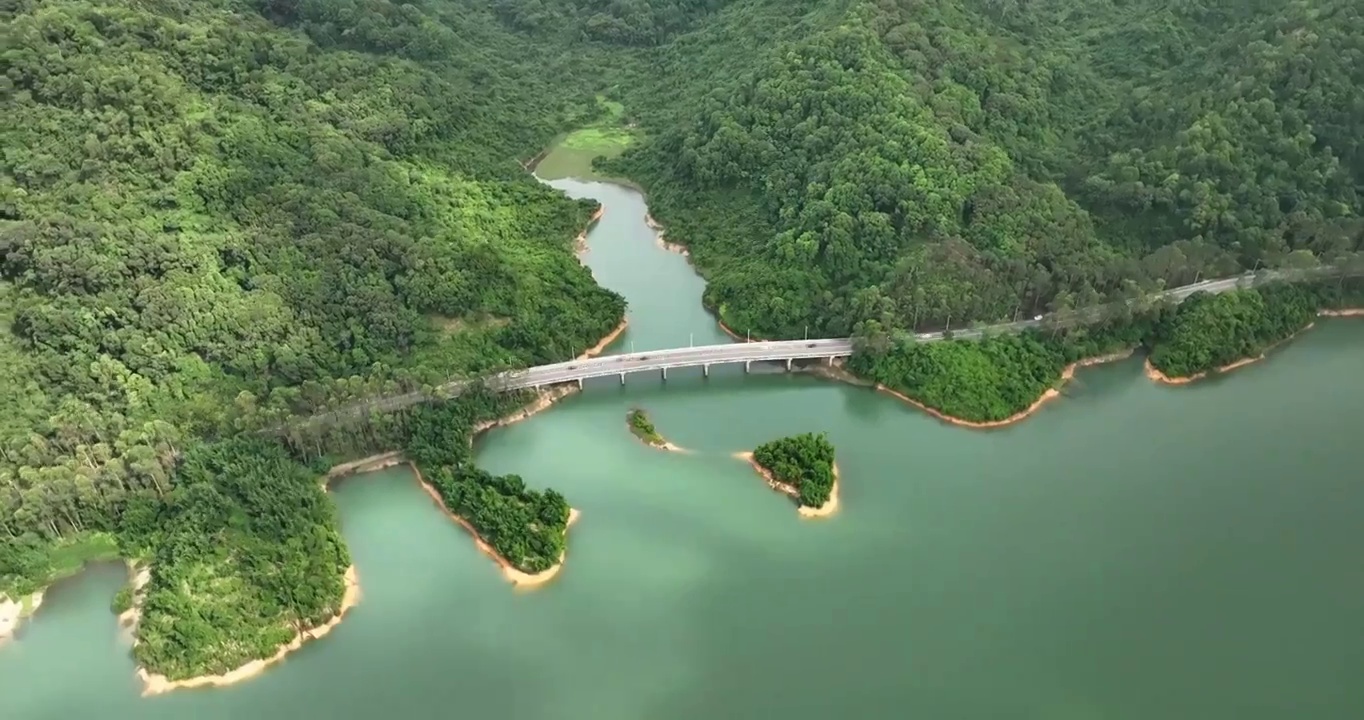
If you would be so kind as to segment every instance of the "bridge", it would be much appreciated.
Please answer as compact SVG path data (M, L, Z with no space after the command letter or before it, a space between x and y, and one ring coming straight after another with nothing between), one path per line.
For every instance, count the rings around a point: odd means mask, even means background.
M831 359L852 355L852 342L847 338L791 341L764 341L744 343L732 343L630 353L563 362L498 375L486 380L490 386L503 390L532 388L577 381L581 387L583 380L618 374L623 385L627 374L657 370L666 380L668 369L698 367L708 376L710 366L720 364L743 363L748 370L753 362L786 362L788 369L794 360Z
M585 380L618 375L623 384L630 373L658 372L666 379L668 370L700 367L707 376L712 365L744 363L746 370L755 362L783 362L789 370L795 361L826 360L852 355L852 338L744 342L637 352L566 361L469 380L456 380L436 388L433 392L415 391L356 402L331 412L310 416L273 429L315 425L376 412L391 412L436 398L454 397L474 383L483 382L490 388L501 392L577 382L580 388ZM1030 328L1062 328L1098 322L1125 307L1135 307L1142 302L1181 302L1197 292L1217 294L1272 282L1287 282L1347 275L1331 266L1306 269L1265 271L1203 281L1159 292L1148 296L1070 311L1054 313L1026 320L940 332L915 334L916 342L934 342L946 339L978 339L988 335L1018 333Z
M754 362L784 362L789 371L794 361L825 360L850 356L853 351L851 338L777 341L755 341L638 352L562 362L494 375L486 379L489 386L499 390L535 388L571 382L581 385L585 380L598 377L618 375L623 385L627 375L640 372L659 372L665 380L669 369L700 367L707 376L711 365L743 363L747 371ZM1033 327L1057 327L1094 322L1113 309L1113 304L1053 315L1026 320L947 332L922 333L915 335L916 342L934 342L946 339L978 339L986 335L1017 333ZM1164 291L1151 296L1148 300L1180 302L1198 292L1216 294L1257 284L1256 275L1246 275L1209 280ZM1263 273L1258 282L1284 278L1281 273ZM456 386L446 386L447 390L457 390Z

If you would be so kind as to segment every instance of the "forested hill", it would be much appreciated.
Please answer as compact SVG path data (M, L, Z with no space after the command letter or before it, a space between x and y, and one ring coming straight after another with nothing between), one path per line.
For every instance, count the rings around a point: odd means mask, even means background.
M1287 2L1225 0L1096 2L1075 0L804 3L746 0L721 7L650 57L666 74L653 82L637 74L632 105L652 137L612 167L644 184L672 240L687 244L710 281L707 298L732 327L765 335L846 334L865 319L890 327L923 329L1070 307L1253 267L1337 262L1360 251L1364 69L1364 7L1350 0Z
M597 110L592 94L574 86L575 70L514 41L484 3L295 2L236 0L17 0L0 5L3 171L0 180L0 409L0 570L0 589L41 559L15 548L92 530L117 530L127 508L144 497L163 498L174 488L177 460L199 439L226 436L345 398L570 357L609 332L623 316L623 299L597 286L572 255L572 241L594 209L541 186L518 163Z

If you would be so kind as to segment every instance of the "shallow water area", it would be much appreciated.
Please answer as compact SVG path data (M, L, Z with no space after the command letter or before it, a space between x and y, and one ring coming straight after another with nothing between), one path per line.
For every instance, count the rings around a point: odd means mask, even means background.
M100 566L54 587L18 641L0 650L0 717L11 720L99 717L131 720L478 717L519 720L661 720L853 717L1274 720L1363 718L1364 574L1360 572L1364 403L1364 321L1329 319L1262 362L1187 388L1160 387L1142 377L1141 357L1080 371L1058 398L1018 425L986 433L947 426L882 394L774 368L713 367L709 379L696 370L597 379L547 412L484 436L477 443L480 465L560 490L583 516L570 533L565 569L551 584L517 593L460 528L437 511L406 469L395 468L343 480L333 490L365 596L337 629L259 677L230 689L183 692L142 700L109 601L126 576L121 565ZM610 351L726 342L699 302L703 284L683 258L654 244L641 195L612 185L553 181L570 195L598 197L607 208L584 257L600 282L627 295L630 327ZM831 519L807 522L733 454L784 434L827 430L839 454L841 508ZM691 453L660 452L639 442L621 421L629 407L644 407L661 434Z

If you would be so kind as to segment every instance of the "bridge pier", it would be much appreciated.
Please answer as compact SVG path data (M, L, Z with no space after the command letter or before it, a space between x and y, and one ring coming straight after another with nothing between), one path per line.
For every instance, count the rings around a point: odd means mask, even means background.
M708 364L703 364L703 377L708 377L709 375L709 369L710 365Z
M831 356L826 359L826 364L833 367L835 358Z
M621 371L620 376L620 382L622 386L625 385L626 381L626 373Z
M793 361L790 357L786 361L786 369L789 373L792 369L792 365Z
M745 369L745 373L749 373L751 370L751 361L745 361L744 364Z
M667 368L663 367L661 370L663 380L666 381L667 377Z
M577 381L577 385L581 391L584 387L584 382L583 378L578 378Z

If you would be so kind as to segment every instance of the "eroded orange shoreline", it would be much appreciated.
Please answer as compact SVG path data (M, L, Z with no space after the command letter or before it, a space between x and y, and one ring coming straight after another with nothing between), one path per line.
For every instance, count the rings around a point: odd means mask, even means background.
M585 351L576 358L579 360L585 360L596 356L600 354L624 332L628 327L628 318L622 318L620 322L609 334L605 336L595 345Z
M275 653L267 658L253 660L225 673L197 676L182 680L172 680L164 675L150 672L146 667L138 666L135 674L142 684L142 697L158 695L181 689L229 686L258 676L271 666L282 661L290 653L302 647L306 642L323 637L339 625L348 611L360 602L361 592L357 568L352 563L344 573L345 590L338 611L325 622L312 628L300 629L290 641L278 647ZM136 630L141 618L141 606L145 599L144 590L152 575L149 566L129 562L128 567L134 598L130 608L119 615L119 625L124 628L134 647L139 643ZM321 481L321 489L326 492L333 481L359 473L370 472L392 466L402 461L400 452L393 451L334 466Z
M832 465L834 480L828 500L818 508L811 507L800 504L800 494L798 489L789 484L778 481L768 469L757 462L752 452L744 452L734 453L734 457L745 461L765 480L769 487L790 497L797 503L799 516L807 518L817 518L831 516L837 512L839 505L839 472L836 462Z

